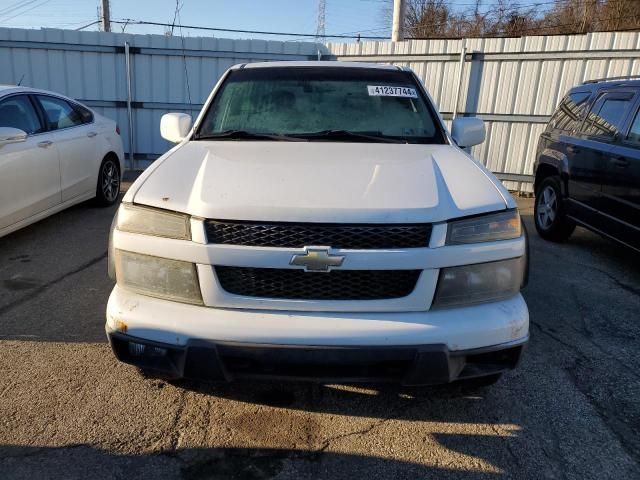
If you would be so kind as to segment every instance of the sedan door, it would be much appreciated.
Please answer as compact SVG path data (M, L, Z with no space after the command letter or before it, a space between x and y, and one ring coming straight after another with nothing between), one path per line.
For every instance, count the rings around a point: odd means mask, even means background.
M636 106L634 114L628 130L619 134L618 138L608 156L608 170L603 185L603 212L613 220L611 234L620 240L640 250L640 106Z
M60 153L60 175L62 198L63 202L91 194L95 194L99 167L96 156L97 152L96 134L93 123L88 123L87 118L75 105L62 98L46 95L35 95L48 122L51 137ZM92 122L92 116L88 117Z
M0 230L61 204L60 183L60 169L57 151L47 133L43 133L44 128L33 103L27 95L12 95L0 100L0 126L17 128L26 132L28 136L24 142L6 144L0 147Z

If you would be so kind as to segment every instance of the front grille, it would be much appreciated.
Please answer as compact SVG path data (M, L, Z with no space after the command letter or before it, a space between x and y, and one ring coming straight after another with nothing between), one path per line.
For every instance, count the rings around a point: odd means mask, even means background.
M378 300L405 297L413 292L421 270L335 270L327 273L309 272L293 269L254 268L240 267L216 266L215 271L221 287L229 293L242 296L302 300Z
M428 247L432 228L431 224L324 224L302 223L267 223L228 221L206 220L206 227L208 243L264 247L297 248L308 246L327 246L340 249L396 249Z

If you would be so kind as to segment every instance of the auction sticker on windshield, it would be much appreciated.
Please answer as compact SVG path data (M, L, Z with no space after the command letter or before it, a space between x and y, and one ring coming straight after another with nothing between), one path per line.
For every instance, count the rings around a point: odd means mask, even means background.
M418 96L416 90L413 88L408 87L388 86L377 86L367 85L369 96L383 96L400 97L417 98Z

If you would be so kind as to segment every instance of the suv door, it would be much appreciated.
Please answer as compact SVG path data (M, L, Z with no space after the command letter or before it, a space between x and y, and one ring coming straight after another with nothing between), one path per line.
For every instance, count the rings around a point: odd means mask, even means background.
M602 228L605 221L602 217L601 212L603 207L602 186L608 172L609 162L609 152L619 130L623 126L634 100L635 92L613 90L600 93L593 104L583 124L579 136L580 140L577 145L566 147L572 155L569 162L569 214L583 221L596 228Z
M603 184L603 213L616 220L612 225L612 232L608 232L620 240L640 250L640 99L638 99L626 129L619 133L608 155L608 169Z
M88 193L95 193L97 174L99 167L96 157L97 148L96 141L96 133L93 123L93 117L89 111L58 97L46 95L35 95L48 122L51 138L55 143L58 149L60 157L60 177L63 202ZM82 113L87 112L88 116Z
M61 203L60 186L60 166L56 148L48 137L41 119L38 115L35 106L27 95L12 95L0 100L0 126L18 128L29 134L24 142L8 144L0 147L0 229L7 227L53 207Z

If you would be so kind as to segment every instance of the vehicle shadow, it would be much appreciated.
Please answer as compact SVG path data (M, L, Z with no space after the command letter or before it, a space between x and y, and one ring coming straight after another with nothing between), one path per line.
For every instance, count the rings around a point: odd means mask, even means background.
M454 466L428 466L403 460L365 455L332 452L321 450L250 448L194 448L139 455L122 455L88 445L79 445L57 448L39 448L8 445L0 445L0 470L3 480L60 479L69 480L139 478L195 480L206 479L219 480L232 479L251 480L282 479L314 479L351 480L355 478L436 479L487 479L499 476L499 472L460 471Z

